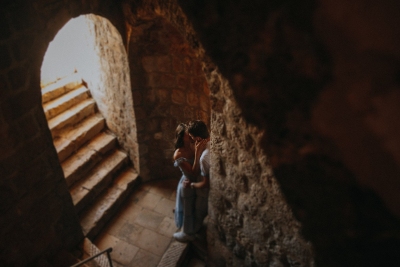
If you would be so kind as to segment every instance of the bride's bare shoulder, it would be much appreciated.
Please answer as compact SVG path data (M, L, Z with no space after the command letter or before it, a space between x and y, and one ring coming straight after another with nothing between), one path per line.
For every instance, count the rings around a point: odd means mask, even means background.
M176 149L174 153L173 158L175 160L183 156L182 153L183 155L182 151L183 152L179 147L178 149Z

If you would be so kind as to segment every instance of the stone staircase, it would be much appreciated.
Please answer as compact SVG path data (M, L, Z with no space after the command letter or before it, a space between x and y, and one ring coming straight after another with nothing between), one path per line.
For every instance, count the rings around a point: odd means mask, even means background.
M68 186L85 236L92 240L97 235L108 220L114 215L118 208L125 199L140 182L137 172L131 165L127 154L119 147L117 139L112 132L107 129L105 120L98 111L95 101L91 97L90 92L78 74L75 74L42 88L42 101L43 107L63 171Z

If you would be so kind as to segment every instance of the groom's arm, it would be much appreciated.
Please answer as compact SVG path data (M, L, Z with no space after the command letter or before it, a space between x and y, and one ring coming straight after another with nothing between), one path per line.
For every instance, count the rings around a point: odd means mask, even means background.
M191 187L194 188L209 188L209 181L210 161L210 157L209 150L205 150L207 151L203 152L207 154L202 155L200 159L200 167L202 180L199 182L195 183L191 183Z

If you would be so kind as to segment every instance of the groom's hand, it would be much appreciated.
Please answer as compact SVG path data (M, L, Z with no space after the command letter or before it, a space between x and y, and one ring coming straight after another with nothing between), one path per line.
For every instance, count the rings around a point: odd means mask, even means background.
M190 180L186 178L183 182L183 187L186 188L190 187Z

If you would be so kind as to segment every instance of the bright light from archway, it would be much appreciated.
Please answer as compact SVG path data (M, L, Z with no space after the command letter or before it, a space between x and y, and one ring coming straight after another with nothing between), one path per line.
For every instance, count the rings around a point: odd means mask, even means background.
M41 70L41 86L43 87L57 80L70 75L75 72L82 72L79 70L94 70L98 69L98 59L95 55L95 37L88 24L86 16L82 16L70 20L57 34L52 42L51 42L45 55Z

